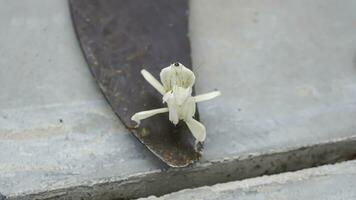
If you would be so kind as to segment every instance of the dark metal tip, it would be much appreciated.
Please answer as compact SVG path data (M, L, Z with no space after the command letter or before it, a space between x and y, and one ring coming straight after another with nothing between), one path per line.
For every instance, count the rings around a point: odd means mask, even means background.
M174 66L178 67L180 65L177 61L176 63L175 61Z

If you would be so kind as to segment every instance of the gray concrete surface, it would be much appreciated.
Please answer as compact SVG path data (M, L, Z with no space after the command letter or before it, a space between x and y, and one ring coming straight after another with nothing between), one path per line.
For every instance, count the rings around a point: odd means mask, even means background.
M282 174L260 177L238 181L191 189L184 190L159 197L151 196L147 198L142 198L142 200L185 200L189 199L220 200L278 200L299 200L303 199L308 200L352 200L356 199L356 161L350 161L341 163L333 165L327 165L320 167L307 169L294 172L282 173Z
M91 76L82 56L71 25L67 2L62 0L0 1L0 160L0 193L12 198L71 198L106 199L121 197L137 197L152 194L163 194L174 190L290 170L294 170L315 165L349 159L355 156L356 100L356 56L355 1L319 0L314 1L272 0L263 2L255 0L248 1L230 0L223 1L211 0L195 0L190 2L190 33L195 71L197 75L197 92L202 93L217 88L224 94L218 99L200 104L201 119L208 131L203 159L194 166L180 170L167 169L129 134L113 113L105 101Z
M356 16L356 1L351 0L341 1L334 0L300 1L286 0L250 1L236 0L218 1L192 0L191 5L191 37L193 56L193 63L197 76L197 92L204 92L215 87L222 91L223 96L217 100L201 104L202 121L207 125L208 135L206 145L206 159L214 159L222 155L229 156L253 151L258 152L268 149L283 148L316 143L334 138L345 137L356 134L356 30L355 26Z
M13 196L44 191L55 188L63 188L80 184L90 184L98 179L103 180L113 177L125 177L141 172L149 172L159 169L160 163L153 158L149 152L133 138L116 117L102 96L85 63L72 27L67 2L63 0L49 1L44 0L38 1L11 1L1 0L0 5L0 86L0 192L8 196Z

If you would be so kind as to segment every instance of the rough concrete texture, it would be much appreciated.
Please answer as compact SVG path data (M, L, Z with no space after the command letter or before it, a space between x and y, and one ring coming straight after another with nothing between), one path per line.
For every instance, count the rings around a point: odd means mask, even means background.
M320 167L307 169L294 172L284 173L276 175L266 176L226 183L192 189L188 189L162 196L158 198L153 196L141 200L168 200L172 199L177 200L195 199L214 200L271 200L299 200L303 199L312 200L352 200L356 199L356 161L349 161L347 162L340 163L333 165L327 165Z
M66 1L61 0L45 1L0 0L0 159L0 192L10 198L67 198L108 199L122 197L138 197L153 194L162 194L184 188L198 186L297 169L353 158L356 151L355 129L356 109L356 30L353 25L356 20L355 1L351 0L339 1L335 0L295 1L291 0L249 1L232 0L220 1L195 0L190 2L190 34L192 45L194 67L197 74L197 93L203 93L218 88L223 94L220 98L199 105L202 121L207 127L208 135L202 160L194 166L183 169L168 169L131 136L111 110L98 89L85 63L73 30Z
M204 92L215 87L222 91L223 96L219 99L201 104L200 109L202 122L207 125L208 135L206 145L206 160L215 159L223 155L227 157L247 152L254 152L318 143L329 139L355 135L356 123L356 30L355 26L356 16L356 1L352 0L341 1L333 0L300 1L286 0L251 1L235 0L220 1L216 0L192 0L191 5L191 39L194 65L198 81L196 85L197 91Z

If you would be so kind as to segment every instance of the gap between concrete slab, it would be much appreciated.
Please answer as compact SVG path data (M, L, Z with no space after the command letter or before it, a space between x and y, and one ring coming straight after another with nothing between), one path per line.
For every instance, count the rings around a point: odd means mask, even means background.
M193 199L216 200L255 200L259 199L288 200L299 200L303 199L324 200L326 199L331 200L356 200L356 192L355 188L356 182L356 160L351 161L347 161L335 164L327 165L290 172L247 179L243 180L224 183L190 189L185 189L159 197L151 196L147 198L140 198L140 200L180 200Z
M255 177L263 175L267 175L297 170L354 159L356 158L356 136L335 141L331 141L314 145L302 147L281 152L272 152L261 154L251 154L227 160L217 160L212 162L201 164L196 164L195 166L182 169L169 169L165 171L157 171L153 173L141 174L124 179L97 180L94 184L85 184L42 192L38 191L30 194L19 194L10 196L9 199L82 199L125 199L143 197L151 195L158 196L183 189L215 184Z

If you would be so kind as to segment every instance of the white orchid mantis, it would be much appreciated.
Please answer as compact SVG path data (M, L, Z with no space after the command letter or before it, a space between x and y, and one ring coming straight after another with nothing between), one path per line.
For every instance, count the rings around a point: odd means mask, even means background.
M193 118L196 111L196 103L212 99L222 94L218 91L216 91L192 97L192 88L195 82L195 77L193 72L180 63L175 63L161 70L160 77L162 84L157 80L146 70L141 70L142 75L146 80L149 83L159 92L163 95L163 103L167 103L168 107L162 108L139 112L133 115L130 119L137 123L138 127L141 120L145 119L154 115L162 113L169 112L169 119L174 125L178 124L179 120L183 120L187 125L196 140L196 144L205 140L206 136L206 130L203 124Z

